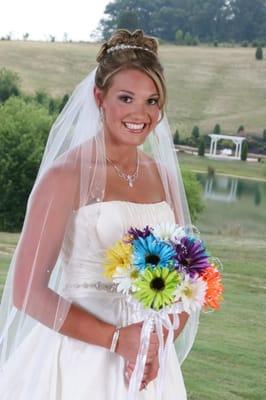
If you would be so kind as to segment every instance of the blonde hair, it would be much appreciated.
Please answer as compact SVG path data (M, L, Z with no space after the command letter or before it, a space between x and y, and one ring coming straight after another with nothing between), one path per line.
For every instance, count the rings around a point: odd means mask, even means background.
M95 83L105 94L112 84L112 77L118 72L125 69L137 69L147 74L154 82L159 93L159 105L162 111L166 101L166 88L162 65L161 64L158 57L158 44L157 40L151 37L145 36L142 30L137 30L132 33L130 31L123 29L119 29L102 45L96 59L99 64L96 72ZM114 51L109 51L107 50L119 45L128 45L137 46L137 48L118 48Z

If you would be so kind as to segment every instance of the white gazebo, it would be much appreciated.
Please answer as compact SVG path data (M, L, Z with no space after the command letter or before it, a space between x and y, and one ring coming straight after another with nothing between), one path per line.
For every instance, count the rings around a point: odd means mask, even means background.
M241 158L242 143L245 139L245 137L235 136L226 135L220 134L208 134L211 138L210 152L207 156L215 158L227 158L240 160ZM230 156L228 152L228 154L223 153L222 155L217 154L217 144L220 139L232 140L235 143L236 147L234 156Z

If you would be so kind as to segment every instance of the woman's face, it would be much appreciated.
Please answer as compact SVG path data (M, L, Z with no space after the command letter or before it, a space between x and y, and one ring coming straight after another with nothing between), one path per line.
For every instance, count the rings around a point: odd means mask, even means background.
M98 106L101 106L104 114L104 126L106 138L114 144L121 145L132 145L136 146L142 144L147 136L155 127L160 116L159 95L157 88L153 80L145 73L135 69L129 69L120 71L113 76L111 86L105 95L99 88L95 87L95 95Z

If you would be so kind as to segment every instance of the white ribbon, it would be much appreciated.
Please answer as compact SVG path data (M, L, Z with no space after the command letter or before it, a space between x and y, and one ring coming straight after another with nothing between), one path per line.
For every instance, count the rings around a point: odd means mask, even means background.
M156 382L156 398L152 400L161 400L164 386L167 361L169 357L169 353L174 337L174 330L178 328L179 324L179 320L178 316L183 310L181 303L176 303L170 307L166 307L158 311L143 308L141 304L130 297L128 301L132 309L132 314L135 320L143 321L140 339L140 346L136 361L135 367L130 380L127 397L127 400L135 400L140 389L143 376L150 340L150 336L153 329L157 333L159 342L158 356L159 364L159 370ZM164 344L163 328L167 328L168 332L166 343ZM173 323L170 318L170 314L173 314Z

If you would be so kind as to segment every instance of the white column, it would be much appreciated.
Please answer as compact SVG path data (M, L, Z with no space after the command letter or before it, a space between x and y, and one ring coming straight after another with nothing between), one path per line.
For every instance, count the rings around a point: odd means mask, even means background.
M215 138L214 149L214 155L216 155L217 145L217 141Z
M213 139L211 136L211 141L209 153L211 155L212 154L213 144Z
M235 153L235 157L238 158L239 146L239 142L236 141L235 143L236 145Z

